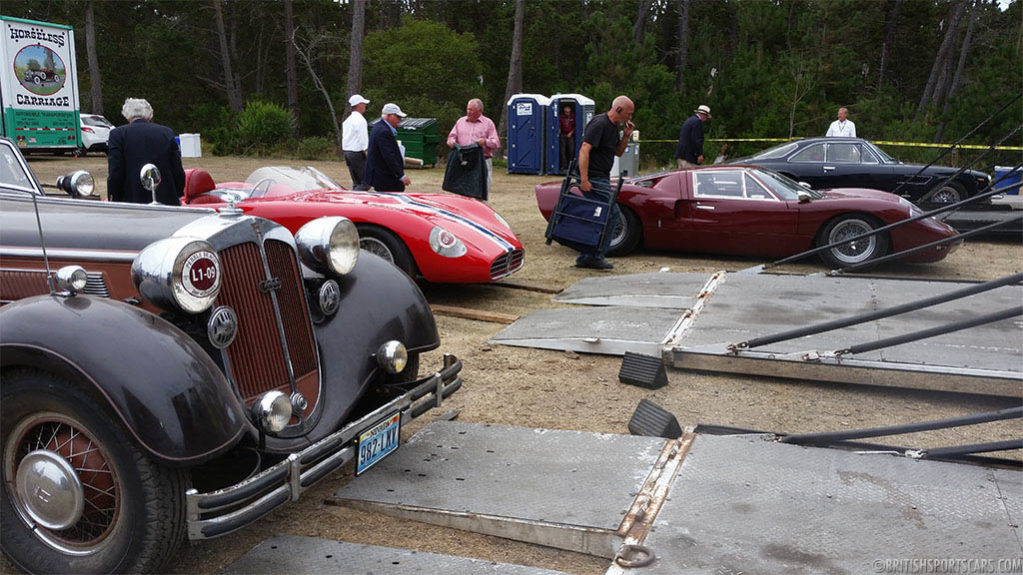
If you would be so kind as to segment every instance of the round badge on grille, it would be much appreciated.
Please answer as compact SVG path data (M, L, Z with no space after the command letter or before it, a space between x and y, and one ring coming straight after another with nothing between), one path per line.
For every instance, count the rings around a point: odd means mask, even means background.
M194 297L203 298L213 293L219 287L220 279L219 261L216 255L206 250L200 250L191 254L184 262L181 273L182 285L187 292Z
M221 350L231 344L237 335L238 327L238 319L234 310L227 306L221 306L212 311L207 326L208 337L213 346Z
M337 312L340 304L340 288L338 284L335 280L331 279L324 282L319 289L319 305L321 312L325 315L332 315Z

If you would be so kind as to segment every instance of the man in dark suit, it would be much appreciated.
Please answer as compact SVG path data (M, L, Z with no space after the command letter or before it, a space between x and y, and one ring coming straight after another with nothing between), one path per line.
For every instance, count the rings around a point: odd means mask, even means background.
M159 203L176 206L180 204L179 198L183 195L185 178L180 151L172 129L151 122L153 111L149 103L143 99L127 98L122 108L122 114L130 123L111 130L108 142L108 173L107 192L109 201L149 204L154 196L141 185L140 171L145 164L152 163L160 170L162 180L156 191L156 199Z
M700 105L694 112L693 116L689 117L683 124L675 154L678 169L695 167L703 163L704 124L711 119L710 108L705 105Z
M365 170L365 176L364 185L378 191L404 191L406 186L411 184L410 178L404 174L404 160L396 140L396 129L402 118L406 116L396 104L388 103L382 108L381 115L382 121L376 123L371 131Z

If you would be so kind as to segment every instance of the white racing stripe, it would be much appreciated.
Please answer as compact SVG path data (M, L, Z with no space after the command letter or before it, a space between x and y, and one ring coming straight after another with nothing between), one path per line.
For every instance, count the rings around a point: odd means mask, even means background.
M510 252L514 250L514 246L496 233L477 223L465 217L441 208L418 202L400 192L391 193L385 192L360 192L371 196L393 198L417 211L433 214L455 221L474 229L505 251Z

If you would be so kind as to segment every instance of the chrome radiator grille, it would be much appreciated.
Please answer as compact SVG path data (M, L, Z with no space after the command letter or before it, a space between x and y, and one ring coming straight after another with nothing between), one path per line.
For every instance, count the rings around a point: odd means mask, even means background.
M266 279L259 247L255 243L247 242L223 250L219 253L224 271L222 287L216 305L228 305L237 312L239 328L235 341L225 350L227 355L234 382L243 398L250 399L269 390L290 385L285 352L282 345L271 294L259 287ZM300 275L294 253L288 244L270 239L265 244L271 275L282 282L276 291L285 333L285 339L296 379L316 371L316 355L309 316L303 295Z
M490 268L490 276L492 280L500 279L509 275L521 268L524 262L524 252L521 248L505 253L495 259Z

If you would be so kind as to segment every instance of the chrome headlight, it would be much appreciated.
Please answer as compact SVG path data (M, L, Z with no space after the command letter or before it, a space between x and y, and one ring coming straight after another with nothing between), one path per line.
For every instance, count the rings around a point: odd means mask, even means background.
M406 367L408 359L407 351L404 345L400 341L392 340L381 345L377 352L376 357L379 366L388 373L393 374L400 373Z
M307 223L299 230L295 237L301 259L310 268L322 273L329 270L338 275L350 273L357 263L359 248L359 237L355 224L345 217L322 217Z
M276 433L284 429L292 417L292 403L287 395L277 390L271 390L260 397L252 406L252 413L260 429L265 432Z
M502 224L507 229L511 230L511 228L509 224L498 212L494 211L494 215L498 222Z
M83 170L79 170L59 177L56 183L57 187L72 197L85 196L92 196L95 190L95 184L94 179L89 172Z
M429 238L429 243L432 250L443 257L456 258L466 254L467 249L463 242L450 232L440 226L436 226L431 230Z
M173 237L155 242L143 249L132 265L132 279L141 296L154 305L169 311L178 310L193 314L199 313L209 308L217 297L221 287L221 266L219 258L211 245L205 241L184 237Z
M55 276L57 288L75 295L85 289L88 281L88 276L86 271L83 267L75 265L61 267L56 273Z

